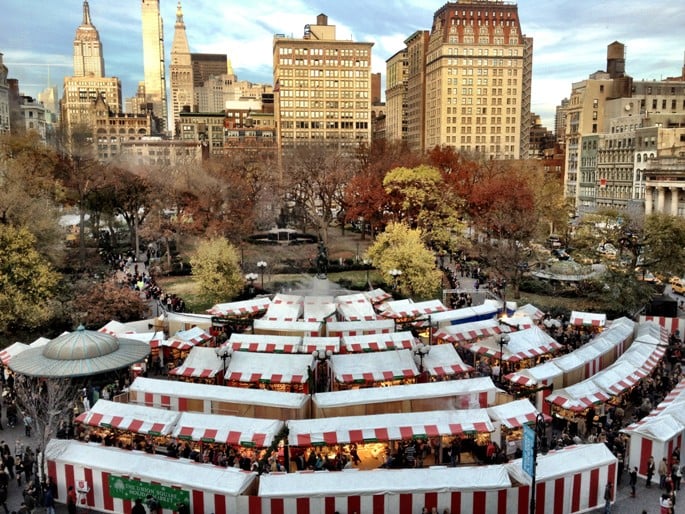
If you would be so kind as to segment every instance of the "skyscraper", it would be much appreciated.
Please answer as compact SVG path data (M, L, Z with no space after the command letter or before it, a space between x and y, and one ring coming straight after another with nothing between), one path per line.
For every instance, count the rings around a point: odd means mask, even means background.
M173 130L176 135L178 131L179 121L179 114L185 106L193 106L194 102L193 79L193 71L189 46L187 38L186 31L181 4L180 0L178 1L177 8L175 28L171 51L170 76L171 84Z
M159 0L142 0L142 24L145 92L147 102L152 104L153 111L156 116L167 122L167 102L163 24L160 13Z
M105 74L105 68L101 42L99 37L99 33L91 21L89 6L88 1L84 0L83 5L83 16L82 23L77 29L74 41L74 50L73 54L74 70L74 77L103 77Z

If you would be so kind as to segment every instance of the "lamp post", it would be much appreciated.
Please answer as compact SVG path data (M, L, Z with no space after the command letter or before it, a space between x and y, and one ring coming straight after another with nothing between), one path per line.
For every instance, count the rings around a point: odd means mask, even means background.
M326 392L329 388L329 379L328 360L332 357L333 353L331 350L317 349L312 352L312 356L316 362L315 367L315 386L312 390L316 389L316 392ZM325 366L326 368L325 383L321 385L321 374L320 376L321 368ZM323 385L323 388L318 386Z
M536 514L536 500L535 496L536 490L536 468L538 451L541 451L543 454L547 452L547 443L545 431L545 421L542 413L538 413L535 422L535 436L533 448L533 459L531 479L530 514Z
M500 383L502 382L503 370L503 348L510 340L510 336L507 334L501 334L499 341L500 352L499 367L499 374L498 379Z
M424 367L423 363L426 356L430 353L431 347L421 342L418 342L413 351L414 355L414 359L417 364L419 365L419 370L422 374L424 371Z
M261 285L262 291L264 288L264 275L267 264L265 261L259 261L258 263L257 261L257 266L260 271L261 275Z
M222 377L222 384L225 385L226 379L225 375L227 368L227 362L230 358L232 354L232 350L226 345L215 348L216 354L222 361L222 368L223 372Z
M402 274L402 271L398 269L394 268L388 271L391 276L393 280L393 290L396 290L397 288L399 278Z
M258 278L257 274L252 272L245 275L245 279L249 282L249 293L250 295L254 294L254 281Z
M367 287L370 287L369 278L369 266L371 262L367 259L365 258L364 257L363 262L366 272L366 283Z

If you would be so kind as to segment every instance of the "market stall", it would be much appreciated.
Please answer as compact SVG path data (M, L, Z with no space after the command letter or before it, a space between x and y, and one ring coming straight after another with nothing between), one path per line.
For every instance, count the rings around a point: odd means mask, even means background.
M211 308L206 311L213 316L242 318L247 317L256 317L266 312L271 303L270 297L257 297L252 299L234 302L216 304Z
M665 329L669 335L678 333L682 339L685 334L685 318L676 317L650 316L640 315L639 322L642 323L648 321L654 322Z
M293 336L320 336L324 335L322 329L322 322L317 322L303 321L299 320L295 321L256 319L253 323L253 330L254 334Z
M0 360L3 365L7 365L12 357L21 353L25 350L29 348L29 345L20 342L16 342L3 349L0 353Z
M592 327L598 329L602 329L606 323L606 314L576 311L572 311L569 320L570 325Z
M427 348L431 349L423 357L419 356L419 371L428 373L432 380L450 380L459 377L463 377L467 374L473 371L472 367L465 364L455 349L452 345L433 345Z
M217 354L215 348L197 347L193 347L188 354L181 366L172 369L168 371L168 375L173 377L192 382L206 383L211 384L216 383L217 379L221 382L221 373L223 369L223 364L222 360Z
M388 301L378 307L378 313L387 318L395 319L410 320L419 318L426 319L434 313L443 312L448 310L440 300L430 300L419 302L415 302L410 299L402 299L404 300Z
M496 318L500 309L499 302L487 300L483 304L476 306L457 309L447 310L435 313L431 315L431 323L438 328L442 328L446 326L488 320Z
M304 299L303 314L303 318L305 321L328 322L335 320L337 313L337 305L333 296L305 296Z
M173 335L180 331L184 331L189 330L195 327L208 331L211 329L213 316L211 315L188 313L180 313L171 311L167 311L155 320L155 330L162 330L168 335Z
M302 340L302 336L284 336L274 335L254 334L232 333L228 341L224 346L236 351L271 353L296 353L300 352Z
M310 379L310 371L313 366L313 359L311 355L303 354L293 354L232 352L226 368L225 381L228 385L236 387L260 388L274 391L304 393L308 392L308 383Z
M373 305L365 295L361 293L352 294L337 296L336 299L339 317L342 321L370 321L378 318L374 309Z
M89 410L79 415L74 421L82 427L77 430L80 440L95 442L102 442L107 446L114 446L129 449L134 449L156 453L158 447L166 447L166 438L171 434L180 416L179 412L141 405L122 403L99 399Z
M523 330L532 328L538 325L531 317L520 315L522 316L507 317L503 317L499 320L501 324L507 326L516 330Z
M433 340L437 342L447 342L455 344L461 344L470 342L476 339L496 336L501 334L510 332L510 328L506 326L502 326L496 318L486 320L459 324L455 325L446 325L434 332L433 336Z
M161 343L162 360L166 363L167 370L171 370L182 365L184 360L192 349L197 346L201 346L209 344L213 340L212 336L200 327L194 327L187 330L183 330L178 332Z
M413 383L418 375L419 371L413 359L413 354L411 350L393 350L389 351L358 354L351 354L333 355L330 359L331 372L334 379L334 390L353 388L386 386Z
M526 397L534 401L536 408L540 411L546 414L550 414L550 405L544 401L553 389L559 389L564 386L563 379L563 372L557 365L558 358L535 366L530 368L525 368L506 375L503 377L512 384L511 391L517 398Z
M588 409L593 408L597 414L603 414L605 404L612 398L612 393L606 391L599 386L599 384L591 379L586 380L572 385L565 388L555 390L544 400L550 404L553 415L570 422L580 425L579 430L582 435L591 428L585 425L586 420L584 415Z
M367 291L363 293L366 298L374 305L377 305L388 300L392 298L392 294L385 292L383 289L377 288L370 291Z
M527 317L531 319L536 322L540 322L544 317L545 315L543 311L533 305L529 303L517 308L512 317Z
M168 457L73 441L52 439L46 446L45 453L48 474L56 482L58 502L67 499L68 486L82 486L86 491L83 505L101 512L115 513L130 512L135 499L152 495L160 502L165 512L177 511L179 503L184 503L190 508L190 512L223 514L245 512L245 496L256 492L257 485L256 474L234 469L174 459Z
M521 399L487 408L488 415L493 423L494 431L491 437L500 447L504 449L506 455L509 459L513 458L517 451L522 449L523 427L525 425L535 424L539 412L529 400L525 399ZM547 417L547 421L551 421L551 418Z
M412 350L417 342L411 332L407 331L403 332L395 332L383 334L348 336L341 337L341 345L345 353L357 353L407 349Z
M306 336L302 338L302 342L300 348L300 352L310 354L315 351L322 350L325 352L340 353L340 337L314 337Z
M213 385L189 383L138 377L131 384L128 392L116 400L183 412L200 412L210 414L220 414L272 419L300 419L309 415L309 395L300 393L291 393Z
M273 298L263 318L264 320L277 321L295 321L301 318L303 313L303 297L298 295L289 295L278 293Z
M436 410L482 408L497 404L499 390L488 376L467 379L416 384L399 385L391 387L383 387L347 390L313 394L314 409L316 418L352 415L359 415Z
M366 321L332 321L327 323L326 327L328 336L336 337L381 334L390 333L395 331L395 320L377 319Z
M341 453L353 459L351 444L362 459L358 466L363 469L371 469L381 467L406 467L414 461L406 461L402 452L404 443L408 443L418 440L431 444L435 454L443 453L439 449L449 447L454 438L460 438L463 451L473 453L463 461L470 462L481 460L494 428L485 409L473 409L469 410L441 410L422 412L379 414L360 416L351 416L306 420L291 420L287 422L289 446L299 452L315 447L325 460ZM434 457L428 462L433 463Z

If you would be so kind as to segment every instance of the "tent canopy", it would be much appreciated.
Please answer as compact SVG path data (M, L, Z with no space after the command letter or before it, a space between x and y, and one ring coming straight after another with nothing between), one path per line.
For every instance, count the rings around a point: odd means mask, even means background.
M281 420L250 418L246 418L237 416L182 412L172 432L173 437L195 441L214 442L247 446L254 446L260 448L269 447L285 423Z
M338 303L338 311L343 319L349 321L368 321L378 319L372 304L364 294L360 293L344 295L342 295L335 298Z
M333 296L305 296L304 300L303 319L307 321L328 321L336 318L337 306Z
M3 365L7 365L9 361L12 357L21 353L29 348L29 345L19 342L15 342L1 351L0 352L0 360Z
M413 378L419 375L419 371L414 361L412 350L391 350L391 351L356 354L333 355L330 360L333 373L336 381L347 384L358 382L380 382L389 380Z
M499 311L499 307L495 304L486 303L477 306L451 310L446 310L442 312L437 312L431 315L431 323L441 327L445 325L453 325L491 319L495 318Z
M312 355L300 354L277 354L234 352L229 360L225 376L226 380L251 383L263 382L272 383L303 384L307 382L310 368L313 363Z
M190 329L176 332L176 334L162 343L166 346L183 350L189 350L195 346L204 344L213 338L204 330L198 326L197 326Z
M308 446L320 444L340 444L373 442L380 441L384 442L443 436L454 436L469 433L489 433L495 430L485 409L473 409L469 410L449 410L422 412L382 414L299 420L291 420L287 422L289 433L288 438L291 446Z
M76 421L86 425L97 427L109 427L141 434L170 435L180 416L180 412L128 403L115 402L99 399L91 409L77 416Z
M242 301L216 304L206 312L215 316L234 317L243 317L257 314L266 311L271 303L270 297L258 297L251 299Z
M434 345L430 346L430 352L423 358L423 366L431 375L440 377L451 376L458 374L467 373L474 369L470 366L465 364L453 346L447 345Z
M541 384L550 383L556 378L564 373L556 364L557 360L554 359L530 368L525 368L509 374L504 378L514 383L528 387L532 387Z
M528 399L522 399L487 408L487 412L492 420L500 423L504 426L510 429L519 428L525 424L535 423L538 412L533 404Z
M292 333L300 335L307 335L316 336L320 335L321 329L321 323L297 320L293 321L278 320L256 319L253 324L255 332L261 331L266 332Z
M603 403L609 400L612 395L603 390L595 381L588 379L565 388L555 390L544 400L562 408L576 412L581 412L596 404Z
M426 317L435 313L448 311L440 300L431 300L420 302L413 302L410 298L402 300L387 302L380 307L379 311L383 316L393 318L413 318Z
M222 370L223 364L222 360L217 354L215 348L211 347L193 347L186 358L182 365L169 371L169 374L178 376L202 378L210 379L215 377Z
M540 309L529 303L522 306L517 309L512 317L517 317L521 316L524 317L528 317L535 321L541 320L544 316L544 313Z
M268 308L264 317L265 320L278 321L294 321L300 319L303 313L303 297L298 295L286 295L279 293L276 294Z
M502 346L502 353L500 353L500 347L499 340L485 340L473 343L468 346L468 349L474 353L486 355L507 361L515 362L555 352L563 347L546 333L537 327L510 333L509 342Z
M321 337L303 336L300 348L300 352L310 354L318 350L330 351L334 353L339 353L340 349L340 337Z
M489 337L499 335L505 332L510 332L510 328L505 325L501 325L497 319L493 318L487 320L443 326L434 333L434 338L443 340L454 343L460 343L474 340L480 337Z
M343 336L348 335L352 336L359 335L365 335L394 332L395 328L395 324L394 320L376 319L377 320L359 321L332 321L327 324L327 333L331 336Z
M228 342L224 345L235 351L260 352L269 353L299 353L302 341L302 337L298 336L263 335L259 334L237 333L232 333Z
M364 292L364 296L374 305L379 304L393 297L392 295L379 288L370 291Z
M395 332L382 334L347 336L342 337L342 344L345 348L346 352L351 353L371 352L393 350L407 349L412 350L415 346L417 342L410 331L403 332Z
M572 311L569 322L574 325L580 325L600 327L604 327L606 323L606 314L599 313L595 313L576 311Z

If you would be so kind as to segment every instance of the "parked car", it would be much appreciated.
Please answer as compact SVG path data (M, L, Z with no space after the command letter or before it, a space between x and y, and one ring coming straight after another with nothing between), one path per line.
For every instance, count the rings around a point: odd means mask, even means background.
M551 251L552 256L557 258L557 259L561 261L565 261L570 260L570 256L566 251L565 249L561 248L556 248Z
M672 291L673 293L682 295L685 294L685 284L682 280L678 280L678 282L672 283Z
M553 234L548 237L547 242L547 246L550 248L560 248L562 245L560 237L556 235Z
M618 250L613 244L609 243L601 243L596 250L597 252L605 257L610 259L615 258L618 254Z

